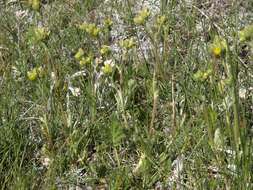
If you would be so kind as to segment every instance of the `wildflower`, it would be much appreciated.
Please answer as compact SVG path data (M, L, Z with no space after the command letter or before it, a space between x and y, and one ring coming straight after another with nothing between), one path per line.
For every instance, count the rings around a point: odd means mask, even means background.
M213 72L212 69L207 69L209 70L203 71L200 70L195 73L193 77L196 81L205 81L212 73Z
M222 54L224 54L226 52L227 48L227 44L225 40L226 39L223 39L217 36L215 36L214 40L210 47L211 52L214 56L214 57L218 58L222 56Z
M78 61L80 61L84 55L84 50L81 48L79 48L77 52L74 57L76 57L74 58Z
M28 0L28 4L33 10L38 11L40 8L41 3L40 0Z
M246 26L243 30L239 31L239 38L240 42L243 42L251 40L253 37L253 23L252 25Z
M218 47L213 47L213 51L212 49L214 55L217 57L219 57L221 54L222 50L220 46L216 46Z
M112 27L113 23L113 22L110 18L106 18L104 21L104 23L105 27L110 29Z
M43 27L36 27L38 28L34 28L34 40L38 42L38 41L42 41L46 39L49 35L50 33L47 28Z
M213 71L211 70L213 69L207 69L203 74L202 79L205 80L211 75Z
M33 69L32 70L27 72L27 76L30 81L33 81L37 79L38 75L37 69L35 68Z
M146 8L142 10L141 10L135 18L134 16L134 23L139 25L143 25L146 21L150 15L150 11Z
M104 62L104 66L102 68L102 72L105 74L111 74L113 71L114 64L112 60L110 59L111 60L107 60Z
M31 70L27 72L27 76L28 80L33 81L37 79L38 77L42 77L44 73L44 71L42 67L40 66L41 67L36 67Z
M109 46L105 45L104 44L100 50L101 55L106 55L110 54L110 52L111 50Z
M91 64L93 60L93 56L92 55L88 55L90 56L84 57L79 61L80 66L83 66Z
M158 26L162 26L166 21L166 16L162 15L161 15L159 16L158 16L156 21L157 25Z
M88 24L90 23L84 23L80 25L79 24L79 29L83 30L93 37L97 38L99 36L100 30L94 23Z
M101 29L97 28L95 24L89 24L86 30L86 32L90 34L90 35L94 37L98 37L100 30Z
M120 43L121 47L122 47L128 50L133 48L136 44L133 38L128 38L130 39L121 40Z

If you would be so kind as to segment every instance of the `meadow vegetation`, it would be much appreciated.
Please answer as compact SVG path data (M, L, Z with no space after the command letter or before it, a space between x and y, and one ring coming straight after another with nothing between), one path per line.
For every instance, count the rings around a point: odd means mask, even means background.
M60 0L1 0L0 5L0 189L116 189L253 189L253 3L249 0L238 1L210 0Z

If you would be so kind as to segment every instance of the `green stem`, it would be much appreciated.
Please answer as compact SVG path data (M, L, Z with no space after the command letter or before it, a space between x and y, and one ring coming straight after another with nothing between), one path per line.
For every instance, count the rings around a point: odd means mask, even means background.
M237 152L238 153L241 142L240 140L240 136L239 119L239 106L238 89L238 65L237 61L233 61L231 58L231 52L229 52L229 54L230 70L232 89L233 109L234 121L234 125L233 130L236 150Z

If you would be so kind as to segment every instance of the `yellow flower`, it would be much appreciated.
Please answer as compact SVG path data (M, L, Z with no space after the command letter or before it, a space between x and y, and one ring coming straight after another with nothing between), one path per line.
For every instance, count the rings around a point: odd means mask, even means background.
M27 2L28 4L33 10L38 11L40 8L41 3L40 0L28 0Z
M40 0L33 0L32 9L36 11L40 9Z
M97 38L99 36L100 30L99 28L93 28L91 32L89 34L94 37Z
M110 18L106 18L104 21L104 25L108 28L111 28L113 24L113 22Z
M94 23L88 24L89 23L84 23L80 25L79 24L79 29L83 30L93 37L97 38L99 36L100 30Z
M38 75L37 69L35 68L33 69L32 70L27 72L27 76L30 81L33 81L37 79Z
M194 80L199 81L205 81L212 73L213 72L212 69L207 69L206 71L202 71L200 70L196 72L193 76Z
M221 47L217 46L215 48L214 46L212 50L215 57L220 57L220 56L222 52L222 51Z
M31 70L27 72L27 76L28 80L33 81L37 79L38 77L42 77L44 73L43 67L39 66L41 67L36 67Z
M206 80L213 72L213 70L212 69L208 69L204 72L203 73L202 80Z
M38 28L34 28L34 35L35 41L42 41L46 39L49 35L50 33L47 28L43 27L36 27Z
M83 57L80 61L79 64L81 65L79 66L84 66L92 63L93 59L93 58L91 55L87 57Z
M143 25L150 15L150 11L146 8L142 10L141 10L135 18L134 16L134 23L139 25Z
M226 40L221 38L222 37L216 36L215 37L213 43L210 45L211 53L217 58L221 57L227 50L227 44Z
M78 61L80 61L84 55L84 50L81 48L79 48L77 52L74 57L76 57L74 58Z
M162 26L166 21L167 20L165 16L163 15L160 16L159 15L156 21L156 22L158 26Z
M105 45L104 44L100 50L101 55L106 55L110 54L111 51L110 46Z
M128 50L133 48L136 44L133 38L128 38L130 39L121 40L120 43L121 47L122 47Z
M105 74L111 74L113 71L114 64L112 60L108 60L104 62L104 66L102 68L102 72Z

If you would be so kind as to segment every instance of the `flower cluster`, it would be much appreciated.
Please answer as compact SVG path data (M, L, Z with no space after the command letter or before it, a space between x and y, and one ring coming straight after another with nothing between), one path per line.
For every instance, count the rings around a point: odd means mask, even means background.
M162 15L161 15L157 17L156 21L156 25L159 27L162 27L160 26L164 25L167 20L166 16Z
M92 23L84 23L80 25L79 24L79 29L83 30L84 31L90 35L91 36L95 38L96 38L98 37L100 32L101 32L100 28L97 27L96 24Z
M129 50L133 48L136 44L133 38L127 38L129 39L125 39L120 41L120 45L121 47L127 49L125 50Z
M104 26L109 29L111 29L112 25L113 25L113 21L109 18L106 18L104 21Z
M110 46L104 45L103 44L100 50L101 55L104 56L108 56L111 52Z
M41 4L40 0L28 0L27 2L28 6L32 8L33 10L38 11L40 8Z
M28 32L27 35L30 42L34 44L41 42L43 42L47 40L50 34L50 32L48 28L40 26L36 27L32 27Z
M83 49L81 48L80 47L74 56L77 62L78 61L80 66L83 66L92 64L94 60L94 56L92 54L86 55ZM112 59L110 59L105 61L104 60L104 64L101 69L101 72L105 74L111 74L113 71L114 65L115 65ZM101 49L100 50L101 55L104 56L109 55L109 54L111 50L109 46L103 45ZM96 58L95 61L96 65L94 65L95 67L99 65L99 64L103 62L102 56L101 58Z
M78 61L81 67L82 66L83 66L91 64L93 61L93 55L91 54L86 55L83 49L81 48L79 48L74 57L75 57L76 61Z
M134 17L134 23L138 25L142 25L145 24L145 23L150 15L150 13L149 9L146 8L142 10Z
M36 67L31 70L27 72L27 76L28 80L33 81L37 79L38 77L42 77L43 76L43 72L44 72L42 67L40 66L41 67Z
M212 69L207 69L206 71L202 71L200 70L196 72L193 76L194 80L198 81L202 81L202 82L206 80L207 78L208 80L208 76L209 78L212 73L213 73Z
M114 60L109 59L111 60L107 60L104 62L104 66L102 68L102 72L105 74L111 74L113 71L113 69L115 65L113 61Z

